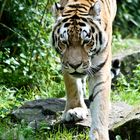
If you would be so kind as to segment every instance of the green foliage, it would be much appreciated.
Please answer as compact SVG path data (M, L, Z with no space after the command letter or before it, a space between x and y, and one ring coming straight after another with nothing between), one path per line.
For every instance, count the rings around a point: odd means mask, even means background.
M41 0L35 0L37 1L27 0L24 1L20 0L5 0L0 2L1 7L0 8L1 12L0 17L0 27L1 29L0 36L0 84L10 88L15 87L19 89L24 87L27 89L37 89L41 92L48 94L46 97L50 97L53 92L53 96L64 96L63 88L63 84L61 82L62 77L60 73L60 69L59 60L55 52L51 47L50 34L52 27L53 19L49 9L54 1L48 0L49 1Z
M140 65L138 65L136 69L136 70L133 71L133 75L132 77L128 76L129 77L125 77L122 75L121 74L120 78L118 78L115 89L112 93L112 99L115 101L124 101L132 105L135 105L140 103L140 95L139 97L140 89ZM129 78L129 82L128 80Z
M53 0L34 0L36 1L30 0L5 0L0 2L0 104L1 102L0 109L0 117L4 117L13 109L21 105L24 101L42 98L55 97L64 97L64 86L62 82L62 75L60 72L60 62L59 58L56 54L51 45L50 35L53 23L53 19L52 15L50 11L50 7L52 6Z
M0 117L4 118L5 117L9 114L11 109L15 108L15 107L20 105L20 102L19 101L14 95L16 91L16 89L6 89L6 87L2 87L4 88L0 88Z
M25 102L26 101L40 98L42 96L43 98L43 96L40 92L40 91L36 89L28 91L27 93L27 90L24 88L20 89L20 90L16 88L8 88L4 86L1 86L0 89L0 119L6 117L7 117L7 116L12 110L17 108L17 107L22 105L24 101ZM46 94L43 95L46 97Z
M120 33L123 38L126 37L140 37L140 18L139 14L140 16L140 11L139 6L140 8L140 4L139 0L127 0L123 1L123 0L121 1L117 1L117 10L118 8L116 18L114 24L114 32L116 35L120 35Z

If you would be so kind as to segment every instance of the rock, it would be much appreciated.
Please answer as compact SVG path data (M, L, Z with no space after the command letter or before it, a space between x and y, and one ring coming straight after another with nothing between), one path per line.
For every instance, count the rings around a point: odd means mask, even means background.
M133 107L123 102L115 102L117 103L112 103L112 106L109 118L110 120L109 129L111 130L114 126L116 124L123 120L123 118L124 118L131 112Z
M116 123L114 123L112 127L111 126L110 131L114 132L112 133L115 137L117 135L121 136L121 139L124 140L140 140L140 106L136 107L134 107L125 117Z
M64 110L65 104L65 100L63 99L58 99L52 98L54 99L46 99L48 100L43 99L31 101L27 102L22 106L16 110L13 111L11 115L12 117L12 119L17 120L24 120L29 123L32 123L33 125L33 122L37 123L36 125L38 126L40 122L45 120L48 125L52 125L55 121L57 121L59 115L56 115L60 113Z
M119 54L117 56L113 57L113 60L118 59L121 61L121 65L120 69L121 73L125 76L130 76L134 75L132 74L134 69L136 68L139 63L140 65L140 48L139 50L130 52L129 53Z
M65 99L60 99L53 98L49 99L44 99L31 101L27 102L22 106L16 110L12 112L11 116L15 119L14 120L24 120L29 123L30 126L38 128L39 126L40 128L40 124L42 121L45 122L48 126L52 126L60 124L60 118L65 106ZM110 128L110 135L115 138L116 135L118 135L122 136L123 139L128 138L128 134L129 136L133 133L135 133L135 137L139 137L140 139L140 107L134 109L133 107L122 102L118 102L120 103L112 103L112 108L109 119L110 119L109 130ZM64 125L69 128L74 127L80 127L80 129L82 129L86 127L90 127L91 121L91 117L89 112L89 115L87 119L86 120L75 123L68 123ZM89 108L89 104L88 100L85 100L86 103ZM131 139L134 140L139 140L137 139ZM116 139L112 139L110 140L114 140ZM124 131L125 133L125 134L123 133Z

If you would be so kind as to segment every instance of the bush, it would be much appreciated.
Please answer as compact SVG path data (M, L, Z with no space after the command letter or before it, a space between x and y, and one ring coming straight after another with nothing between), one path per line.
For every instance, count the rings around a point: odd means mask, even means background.
M49 40L52 27L53 19L49 9L53 1L37 0L36 1L30 0L24 0L26 1L18 0L11 0L7 1L5 0L0 2L1 8L1 13L0 17L1 19L0 26L1 30L0 35L0 77L0 85L4 85L7 87L15 87L19 89L25 87L26 89L35 88L42 92L49 94L48 97L52 93L56 96L61 95L63 92L61 87L64 85L60 85L62 76L60 76L60 67L58 58L55 53L51 47L50 40Z
M116 35L120 35L121 34L123 38L126 37L124 38L128 37L126 38L135 37L140 37L140 18L139 14L140 16L140 11L139 6L140 8L140 4L139 0L126 0L124 1L117 1L117 9L118 7L116 18L114 24L114 32Z

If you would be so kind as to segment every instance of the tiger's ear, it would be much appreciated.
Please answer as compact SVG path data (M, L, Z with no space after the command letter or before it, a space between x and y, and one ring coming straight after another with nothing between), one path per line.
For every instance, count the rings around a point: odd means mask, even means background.
M89 15L94 16L92 17L96 20L99 20L100 18L100 14L101 10L100 1L98 0L93 4L95 5L92 5L89 11Z
M58 3L55 3L52 8L53 14L56 18L57 17L61 14L63 9L65 8L63 7Z

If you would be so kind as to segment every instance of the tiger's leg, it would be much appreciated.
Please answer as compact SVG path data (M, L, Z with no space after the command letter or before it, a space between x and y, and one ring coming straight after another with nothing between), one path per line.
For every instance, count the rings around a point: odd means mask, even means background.
M94 77L90 77L89 82L90 98L89 96L90 104L90 108L92 119L91 127L90 132L90 139L93 140L109 140L108 129L108 122L110 106L110 92L111 80L110 69L106 66L104 66Z
M84 119L87 117L87 108L84 101L83 94L82 82L81 79L77 79L69 75L68 73L64 73L64 79L67 96L66 97L67 99L64 114L63 112L62 120L65 121L76 121Z

